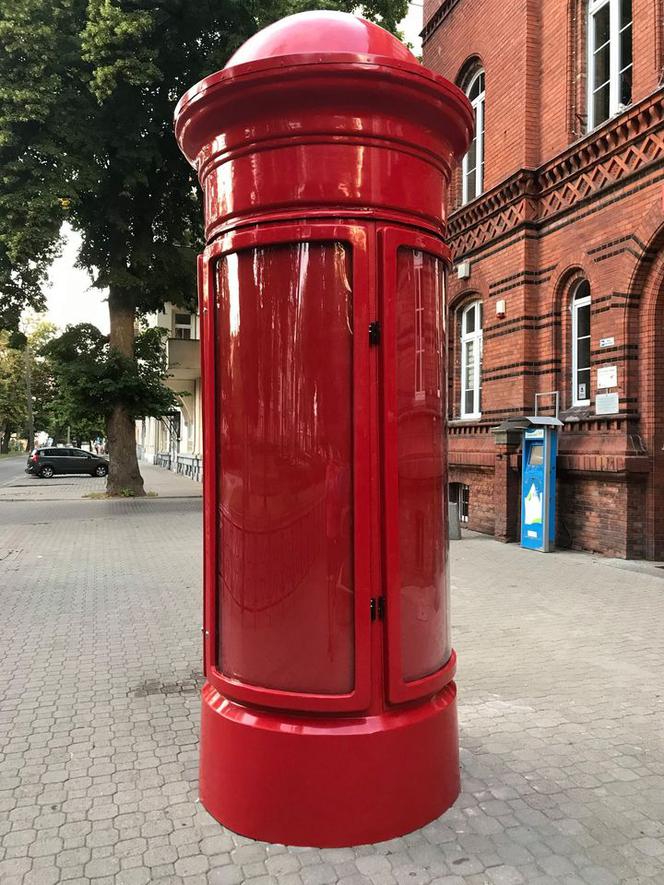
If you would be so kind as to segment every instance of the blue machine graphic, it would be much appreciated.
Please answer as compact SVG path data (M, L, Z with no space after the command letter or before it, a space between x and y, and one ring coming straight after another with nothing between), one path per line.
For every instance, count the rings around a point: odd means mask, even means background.
M531 549L546 552L552 547L555 539L555 520L557 429L562 424L557 418L543 417L532 417L527 419L529 426L524 429L522 460L521 523L521 546Z

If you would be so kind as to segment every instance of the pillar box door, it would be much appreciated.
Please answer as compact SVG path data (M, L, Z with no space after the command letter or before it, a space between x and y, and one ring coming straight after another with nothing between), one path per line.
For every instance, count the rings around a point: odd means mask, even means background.
M202 803L220 822L245 835L282 843L329 846L374 842L403 834L435 818L454 802L459 790L458 741L447 571L445 276L450 254L444 242L447 192L453 161L467 149L473 112L458 89L420 66L401 44L377 26L343 13L320 12L292 16L255 35L226 66L186 93L176 112L176 134L203 187L207 246L199 261L204 417L204 663L206 680L202 701L200 787Z
M369 353L366 336L354 332L369 328L368 301L352 293L368 293L367 234L362 228L324 223L311 226L285 225L228 234L206 249L203 291L203 357L206 406L205 494L218 504L206 532L206 621L210 626L205 635L206 677L224 696L263 707L312 712L365 710L370 703L370 538Z
M456 657L451 647L449 612L447 497L447 474L446 399L445 272L450 260L449 249L438 240L407 229L387 228L380 231L380 263L383 271L382 310L385 331L382 370L384 529L387 648L387 694L390 702L395 703L418 699L440 690L453 679Z

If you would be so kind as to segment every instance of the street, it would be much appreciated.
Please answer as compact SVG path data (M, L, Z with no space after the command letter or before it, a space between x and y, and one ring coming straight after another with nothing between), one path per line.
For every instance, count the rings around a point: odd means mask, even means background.
M21 455L4 457L0 458L0 488L10 484L24 476L24 469L26 465L27 457L26 453Z
M227 831L206 814L197 799L201 597L201 486L156 468L143 467L147 487L159 490L159 498L91 500L80 497L104 483L85 477L40 482L23 474L24 458L0 460L0 881L4 885L48 885L59 882L134 885L151 882L274 885L462 885L657 883L664 881L664 573L651 565L632 566L577 553L536 554L471 533L451 547L453 638L457 650L463 793L453 809L424 829L386 843L334 850L302 849L254 842Z

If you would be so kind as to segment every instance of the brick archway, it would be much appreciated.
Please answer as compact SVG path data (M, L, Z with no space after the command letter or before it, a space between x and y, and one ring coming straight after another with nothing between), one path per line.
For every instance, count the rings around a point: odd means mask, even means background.
M649 456L650 468L646 490L645 512L646 541L645 552L648 559L664 560L664 554L664 226L662 226L649 245L643 260L644 267L634 278L642 285L641 292L632 292L635 297L640 297L641 306L638 327L638 342L641 348L638 364L638 380L641 440Z

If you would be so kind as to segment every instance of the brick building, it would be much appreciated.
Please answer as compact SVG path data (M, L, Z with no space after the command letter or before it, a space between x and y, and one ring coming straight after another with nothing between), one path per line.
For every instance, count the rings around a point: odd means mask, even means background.
M475 105L477 137L454 180L449 234L456 261L449 288L449 448L451 493L457 497L468 527L506 540L517 539L519 516L519 440L491 430L506 417L533 414L536 401L550 413L557 392L562 429L558 465L558 545L599 551L610 556L664 559L664 120L663 0L424 0L423 62L459 85Z

